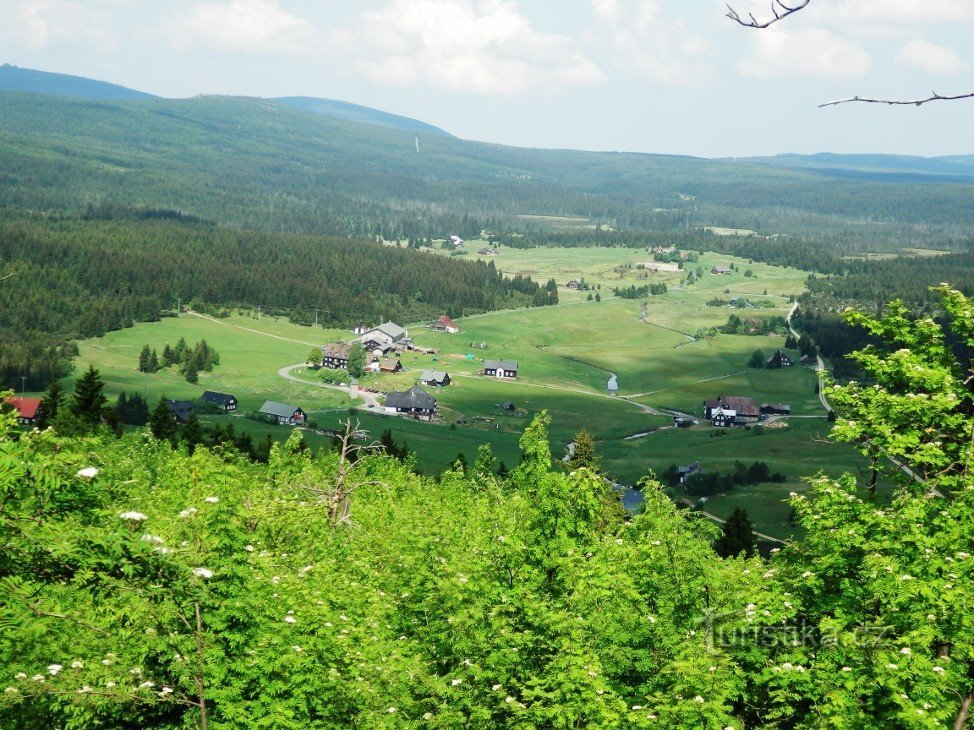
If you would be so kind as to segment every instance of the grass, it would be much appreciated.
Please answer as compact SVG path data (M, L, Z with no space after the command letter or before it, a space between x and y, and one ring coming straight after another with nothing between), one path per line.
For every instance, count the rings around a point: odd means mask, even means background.
M828 427L814 391L816 378L809 369L749 370L745 365L755 348L769 355L783 344L783 337L719 336L695 340L691 335L702 328L723 324L732 311L745 316L749 313L705 304L711 298L739 295L772 302L773 308L752 312L756 316L785 315L790 307L789 296L803 290L804 272L737 260L740 270L728 276L710 275L709 268L736 260L708 253L698 264L706 272L697 285L680 287L684 272L647 273L630 265L652 258L644 251L628 249L534 249L523 251L504 248L496 264L503 270L561 282L576 277L601 288L602 302L586 301L587 293L560 288L561 306L483 314L459 320L461 334L434 333L413 322L407 326L418 345L436 349L436 354L404 352L402 373L364 377L361 384L386 391L410 387L424 369L447 370L454 383L436 392L442 422L432 424L395 418L363 408L354 414L376 438L386 428L415 451L420 467L429 474L447 469L461 451L471 464L481 444L487 444L511 468L519 461L518 440L527 422L542 409L550 411L553 454L560 459L568 442L583 426L596 436L607 475L630 485L650 471L698 460L708 469L729 470L737 459L748 463L759 458L788 477L788 483L742 487L709 500L707 510L722 517L742 503L762 531L781 536L791 534L785 495L805 488L800 478L821 472L834 475L862 465L853 450L825 442ZM339 428L353 404L344 392L281 379L278 369L304 361L311 346L353 336L347 332L291 324L285 320L239 312L221 321L190 315L140 325L80 343L79 374L89 362L100 369L112 397L121 390L147 392L151 404L162 395L193 400L207 388L236 394L242 414L257 409L264 400L283 400L302 407L323 429ZM653 408L676 409L700 416L702 401L722 393L754 396L759 402L787 402L797 416L786 429L755 431L734 430L718 437L708 424L687 430L672 429L670 416L653 414ZM160 350L182 337L191 344L204 337L221 355L221 363L194 386L168 370L145 377L137 371L138 354L145 343ZM646 322L641 319L641 301L612 297L610 287L644 283L665 280L670 288L665 295L648 297ZM500 381L478 375L485 359L517 359L520 369L517 381ZM292 429L237 418L233 425L257 438L285 439ZM619 397L605 392L610 372L618 375ZM307 433L312 446L328 443L324 436ZM299 368L298 377L313 380L321 375ZM498 406L511 400L518 409L509 413ZM625 438L647 430L653 433L637 440Z

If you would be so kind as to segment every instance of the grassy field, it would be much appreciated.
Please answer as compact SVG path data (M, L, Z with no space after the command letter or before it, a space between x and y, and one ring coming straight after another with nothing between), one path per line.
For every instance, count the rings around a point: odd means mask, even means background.
M685 272L650 273L634 266L652 258L646 251L627 249L503 249L495 264L504 271L563 282L582 277L603 297L600 302L586 300L589 292L560 288L560 306L492 313L460 319L461 334L438 333L408 322L410 333L420 347L435 348L436 354L408 352L401 357L404 373L363 377L362 384L382 391L409 388L425 368L447 370L454 383L436 392L441 423L428 424L391 417L363 408L354 414L376 438L385 428L415 451L421 468L428 473L442 472L462 452L471 463L480 444L489 444L497 457L511 467L518 461L517 442L524 427L542 408L550 411L552 447L559 458L576 431L585 426L596 437L608 476L631 485L649 471L697 460L707 469L729 470L734 462L761 459L788 477L788 483L741 488L709 500L707 510L722 516L743 503L763 530L776 535L791 534L784 495L804 488L801 478L821 471L832 474L862 466L854 451L825 442L827 425L815 392L816 374L802 366L774 371L748 369L745 365L756 348L768 355L783 345L783 337L722 335L694 339L697 330L723 324L732 312L744 316L786 315L791 296L803 290L804 272L708 254L688 267L706 272L696 284L680 286ZM226 319L214 320L190 314L123 330L82 343L78 374L90 362L100 369L112 398L121 390L145 392L152 404L162 395L193 400L207 388L236 394L243 414L270 400L288 401L303 408L323 429L337 428L353 404L343 391L283 380L277 370L304 361L311 346L353 336L348 332L295 325L280 319L238 313ZM702 401L723 394L750 395L760 402L787 402L795 415L787 429L735 430L720 437L706 424L687 430L671 429L672 418L657 409L673 409L701 415ZM146 376L137 371L138 354L145 343L160 350L182 337L191 345L203 337L220 353L221 363L193 386L169 370ZM610 289L665 280L669 292L639 301L614 297ZM520 373L516 382L479 376L485 359L517 359ZM235 417L235 426L257 437L285 438L291 430ZM741 310L706 305L708 300L733 296L771 302L771 309ZM710 275L710 267L735 262L740 269L730 275ZM612 373L618 375L619 396L608 395L605 384ZM300 369L293 374L312 381L322 374ZM325 437L309 435L311 445L325 444ZM498 407L507 400L516 404L513 412Z

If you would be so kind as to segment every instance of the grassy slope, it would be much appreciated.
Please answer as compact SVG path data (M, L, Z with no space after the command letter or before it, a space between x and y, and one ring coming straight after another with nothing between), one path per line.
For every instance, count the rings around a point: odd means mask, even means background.
M725 290L775 300L777 307L760 314L785 314L789 305L782 295L800 292L803 272L756 264L750 266L756 277L706 275L699 285L650 299L650 325L639 321L639 302L611 297L609 286L641 282L638 270L617 274L614 267L646 258L640 251L547 249L543 251L503 251L497 264L510 274L533 268L564 282L566 271L602 286L603 302L586 302L584 294L561 289L564 304L558 307L487 314L463 319L458 336L432 332L413 322L409 329L420 344L437 348L438 355L407 353L402 359L408 372L364 380L384 389L407 388L423 369L434 367L448 370L456 383L436 393L445 424L415 423L364 410L357 415L376 437L386 427L417 452L421 467L429 473L441 471L462 451L472 464L478 445L489 442L496 456L512 467L517 461L517 440L530 417L544 407L553 415L551 438L557 455L578 429L585 426L597 437L609 476L628 484L669 464L700 460L707 469L729 470L736 460L763 459L790 479L787 483L744 488L710 500L708 510L726 516L738 504L744 504L763 529L774 534L790 534L783 495L805 488L799 478L822 470L833 475L861 464L851 449L825 443L827 425L814 392L815 375L805 368L749 371L743 365L757 346L770 353L783 338L727 336L693 342L679 332L724 322L731 310L706 306L705 301ZM216 322L189 315L138 326L82 343L81 365L92 361L104 374L110 392L148 388L149 395L191 398L210 388L234 392L241 400L241 411L253 410L266 399L287 400L307 409L323 428L334 428L348 416L349 399L337 391L283 381L277 369L303 361L311 344L351 336L344 332L297 326L280 319L236 315ZM655 406L680 408L698 414L702 400L722 392L790 403L798 415L787 429L766 430L760 435L740 430L715 438L709 428L655 430L672 423L668 417L651 415L624 397ZM136 369L139 350L147 343L160 349L181 336L191 343L204 336L221 354L221 365L193 387L171 372L143 377ZM475 375L484 358L511 358L519 360L522 374L516 383L500 382ZM286 437L289 430L236 419L234 424L260 436ZM608 370L619 374L621 398L608 397L605 387ZM514 414L501 411L496 404L511 399L520 409ZM708 270L719 259L706 256L700 265ZM659 276L678 284L680 273L665 273ZM628 440L624 437L643 431L655 431L646 437ZM487 350L469 348L470 342L487 342ZM314 373L298 372L299 377L315 378Z

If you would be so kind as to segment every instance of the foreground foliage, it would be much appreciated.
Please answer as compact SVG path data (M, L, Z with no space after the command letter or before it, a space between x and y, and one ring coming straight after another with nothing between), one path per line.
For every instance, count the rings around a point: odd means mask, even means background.
M915 452L920 475L906 476L890 505L880 506L849 477L816 480L808 496L793 501L807 538L768 557L718 557L712 547L717 527L677 509L654 480L644 481L645 508L633 518L623 517L591 455L562 470L552 463L544 413L524 431L521 464L503 480L494 475L492 456L484 449L473 466L448 472L438 481L413 474L410 461L354 447L354 433L336 450L315 455L302 447L299 434L273 448L267 465L252 463L227 447L176 450L144 431L121 438L63 437L48 429L17 436L9 420L0 447L0 662L0 725L31 727L566 727L922 727L965 726L974 691L971 435L971 397L962 368L938 347L939 336L927 321L892 316L869 325L894 348L863 354L878 380L868 399L857 385L833 390L839 436L910 460ZM957 334L974 341L974 305L957 292L942 291ZM940 432L924 421L900 416L907 402L921 398L941 419Z

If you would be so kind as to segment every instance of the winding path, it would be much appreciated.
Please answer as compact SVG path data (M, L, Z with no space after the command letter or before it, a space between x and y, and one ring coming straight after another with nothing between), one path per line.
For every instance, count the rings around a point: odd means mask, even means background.
M278 370L278 375L284 379L306 385L339 391L344 393L352 397L349 391L349 387L322 383L304 379L294 376L291 371L307 366L305 362L292 365L284 366ZM357 396L363 399L365 407L370 408L374 408L379 404L376 396L370 392L359 390Z

